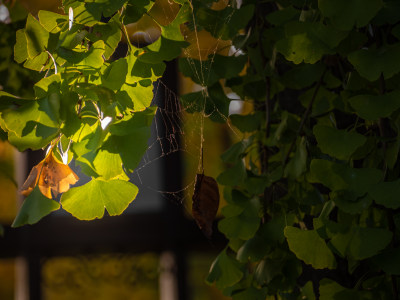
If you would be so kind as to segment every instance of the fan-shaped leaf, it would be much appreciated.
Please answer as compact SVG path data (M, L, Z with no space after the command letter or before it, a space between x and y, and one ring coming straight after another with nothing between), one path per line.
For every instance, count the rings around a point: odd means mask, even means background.
M90 220L103 217L105 208L111 216L121 214L127 207L132 200L134 200L138 192L138 188L134 184L121 180L116 180L106 181L99 179L94 179L82 186L73 188L62 195L61 200L62 207L71 214L79 219L86 220Z

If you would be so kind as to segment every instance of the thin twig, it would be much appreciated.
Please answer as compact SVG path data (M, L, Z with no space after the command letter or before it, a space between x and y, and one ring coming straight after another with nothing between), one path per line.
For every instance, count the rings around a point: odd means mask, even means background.
M268 139L270 131L270 118L271 114L270 110L271 102L271 88L270 77L266 77L266 88L265 109L265 138ZM264 156L263 173L267 171L268 167L268 151L267 147L264 146Z
M327 70L328 69L325 69L318 82L316 86L311 100L307 107L305 112L304 113L298 129L297 132L296 136L293 140L283 161L283 168L284 168L288 161L290 154L292 151L297 140L297 137L301 134L306 121L311 113L312 107L314 103L319 90L322 84L324 76Z
M384 140L387 134L386 133L384 122L384 120L383 118L379 118L378 124L379 132L380 135L383 140L382 141L382 148L384 156L386 155L387 149L387 144L385 140ZM383 75L384 74L381 74L379 80L379 91L380 95L384 95L385 93L386 88L385 87L385 81ZM386 162L384 159L384 169L383 167L384 174L384 178L386 177L387 169L388 167Z

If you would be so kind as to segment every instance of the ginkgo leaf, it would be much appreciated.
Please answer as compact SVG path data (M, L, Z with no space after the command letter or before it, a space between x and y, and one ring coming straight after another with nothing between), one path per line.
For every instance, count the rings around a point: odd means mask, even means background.
M117 215L121 214L136 197L138 190L137 186L127 181L115 179L109 181L105 181L101 179L93 179L84 185L70 189L69 191L62 195L61 202L63 209L70 213L75 217L82 220L92 220L96 218L102 218L106 209L111 216Z
M39 21L30 14L29 14L27 18L25 33L27 41L27 52L28 56L32 59L38 55L42 52L45 51L48 46L49 38L49 33L39 22Z
M32 224L36 223L45 216L49 214L53 211L59 209L60 207L59 203L51 199L49 199L42 194L40 187L36 186L33 191L25 200L21 208L12 225L12 227L17 227L22 226L28 224Z
M50 153L37 165L32 169L28 177L25 182L21 188L21 193L26 196L30 194L37 184L44 197L45 196L48 198L52 198L51 190L55 197L60 193L68 191L71 185L75 184L80 178L73 172L69 166L64 164L55 157L51 150Z
M213 221L216 215L219 205L219 192L217 183L214 178L207 176L203 174L197 174L194 192L192 199L193 200L192 211L193 216L197 223L199 227L208 238L210 238L212 234L212 227Z

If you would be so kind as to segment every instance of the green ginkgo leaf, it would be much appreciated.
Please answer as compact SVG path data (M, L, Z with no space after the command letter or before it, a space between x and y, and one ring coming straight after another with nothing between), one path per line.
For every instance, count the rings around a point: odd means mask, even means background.
M8 131L14 132L17 136L21 137L25 135L30 132L25 129L29 122L35 122L50 127L58 127L59 121L59 99L57 95L40 99L36 101L26 101L27 103L21 106L16 109L10 109L3 112L2 115L5 125Z
M37 185L25 200L24 200L23 204L18 213L11 227L19 227L28 224L32 224L36 223L41 219L52 212L60 208L59 203L55 201L44 196L41 192Z
M348 160L355 151L365 143L367 139L362 135L356 132L349 132L345 130L339 130L335 128L321 125L317 125L313 127L313 131L318 143L318 147L323 151L321 152L328 154L333 157L337 158L341 160Z
M111 90L119 90L124 83L126 78L128 69L128 65L126 59L122 59L124 58L118 60L111 63L105 70L102 76L102 82L103 86L110 89Z
M346 37L347 33L335 30L334 28L318 23L294 22L288 23L285 28L286 38L279 40L276 44L276 49L285 56L286 59L295 63L295 64L299 64L302 62L313 64L320 60L323 55L328 54L334 54L334 48Z
M135 185L129 182L121 180L115 180L105 181L101 179L94 179L82 186L73 188L72 188L61 196L61 203L63 208L77 218L83 220L90 220L103 217L105 209L112 216L121 214L136 197L138 189Z
M21 29L16 32L16 43L14 47L14 58L17 63L21 63L25 61L28 57L27 38L25 33L25 29Z
M400 91L393 91L383 95L358 95L348 99L349 102L359 116L367 120L376 120L380 118L388 117L396 110L400 108L400 103L398 100L400 96Z
M50 127L34 122L28 122L26 127L24 129L24 136L18 136L12 131L8 132L8 139L10 143L14 146L20 151L24 151L28 149L37 150L41 149L48 145L59 133L59 128Z
M105 142L102 148L103 149L114 155L120 156L124 167L128 172L133 172L139 163L146 150L148 149L148 143L151 133L151 125L156 111L156 107L150 107L143 111L135 112L131 117L111 125L109 130L112 134Z
M240 280L244 275L242 269L242 265L236 260L228 255L224 249L219 255L212 264L209 275L206 280L209 284L216 283L216 285L219 289L223 289L227 287L231 286L240 281Z
M358 27L362 27L368 24L368 23L377 13L383 5L383 0L338 0L334 1L326 0L319 0L318 5L323 15L329 18L334 25L336 27L341 30L351 30L354 26Z
M60 15L60 14L49 11L44 10L40 10L38 13L39 21L42 26L49 32L54 33L58 32L67 26L68 22L68 16L66 15Z
M72 64L76 67L82 70L89 69L98 69L103 66L104 61L103 56L105 50L105 46L104 41L100 40L92 44L92 45L88 51L82 51L77 49L73 50L68 49L60 47L58 50L58 55Z
M290 226L287 226L284 231L286 237L289 245L290 250L300 259L304 261L305 263L310 264L317 269L321 269L325 268L334 269L336 265L335 257L328 247L323 239L318 235L317 231L313 230L302 230L298 228Z
M122 34L119 21L119 14L117 14L107 23L99 23L94 25L92 33L87 36L93 43L99 40L103 40L105 44L105 48L104 57L108 60L114 52L118 45L121 39Z
M25 31L26 38L27 42L27 51L29 58L33 58L40 54L41 52L45 51L48 46L49 36L50 38L50 33L29 13L27 20Z
M59 93L60 89L61 75L59 74L53 74L51 75L43 78L38 82L34 85L34 89L36 98L43 98L47 95L55 93Z
M349 190L353 191L355 197L359 197L366 193L373 185L378 183L382 178L382 171L372 168L352 168L345 164L341 164L326 160L318 159L312 159L310 166L310 172L308 175L308 181L314 183L321 183L333 191L345 190Z
M372 47L368 49L364 48L353 52L348 55L348 59L355 68L360 75L370 81L375 81L383 74L384 79L388 79L400 72L400 68L399 64L392 62L396 62L400 60L400 42L392 45L385 45L378 49Z
M93 156L89 156L89 160L93 165L96 172L101 178L105 180L116 179L128 180L129 179L125 173L122 165L122 161L119 153L112 153L104 149L100 149L97 153L93 154Z
M375 201L376 203L384 206L388 208L396 209L400 207L400 180L395 180L397 181L383 182L378 184L371 187L369 193Z
M361 260L366 258L371 257L377 254L382 250L390 243L392 236L392 232L382 228L368 228L364 227L354 226L348 232L344 233L339 233L333 236L331 240L330 239L330 244L339 252L342 257L347 256L354 259Z

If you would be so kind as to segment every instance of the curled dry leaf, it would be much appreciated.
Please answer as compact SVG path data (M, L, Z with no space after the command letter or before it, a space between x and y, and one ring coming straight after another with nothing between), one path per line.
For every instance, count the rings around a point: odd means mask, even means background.
M207 176L203 174L197 174L196 179L194 193L192 199L192 212L193 216L199 227L208 238L210 238L212 234L212 225L219 207L219 191L217 183L214 178Z
M23 185L20 190L20 191L24 196L28 196L32 191L37 184L40 190L43 195L51 199L52 197L51 190L55 197L60 193L66 192L69 188L79 180L79 177L73 172L69 166L64 164L55 157L52 151L44 159L32 169L28 177Z

